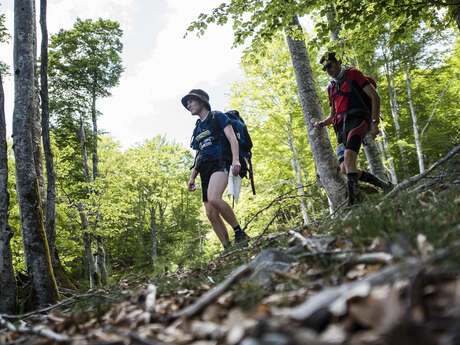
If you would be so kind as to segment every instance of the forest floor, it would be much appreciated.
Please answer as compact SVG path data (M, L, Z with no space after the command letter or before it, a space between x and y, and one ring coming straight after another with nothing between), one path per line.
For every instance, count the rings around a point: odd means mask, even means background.
M236 249L218 257L202 267L157 277L130 275L103 290L89 291L80 295L73 291L63 290L62 294L68 297L52 308L16 317L3 317L0 329L0 344L87 344L110 345L136 344L141 345L177 344L206 345L229 344L233 345L334 344L370 345L385 344L449 345L460 344L460 194L460 155L458 151L447 162L413 184L390 196L365 200L359 205L316 224L264 235L251 241L248 247Z

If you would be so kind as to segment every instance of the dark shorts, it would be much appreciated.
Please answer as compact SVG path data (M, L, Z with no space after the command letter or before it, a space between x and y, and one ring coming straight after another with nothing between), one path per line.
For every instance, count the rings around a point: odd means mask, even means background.
M367 121L361 117L355 116L348 116L338 124L338 125L334 127L337 137L337 145L336 152L340 163L342 163L344 159L344 154L347 149L351 150L358 153L363 140L363 138L367 131L369 125Z
M208 202L207 193L210 180L213 173L222 171L228 174L231 163L228 161L211 160L209 161L200 162L198 167L198 171L200 175L202 186L202 194L203 202Z

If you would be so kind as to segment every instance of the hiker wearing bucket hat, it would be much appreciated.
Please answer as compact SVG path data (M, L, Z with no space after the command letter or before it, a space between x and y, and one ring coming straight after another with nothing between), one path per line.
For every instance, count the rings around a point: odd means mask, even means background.
M229 236L223 219L235 230L235 242L248 241L249 237L243 232L230 205L222 199L222 195L227 185L229 171L231 166L231 172L235 177L239 174L241 166L239 160L239 151L238 142L229 119L225 114L219 111L211 111L208 94L200 89L193 89L180 100L182 104L191 114L199 117L196 123L191 142L191 147L197 151L194 164L188 185L188 191L196 190L195 179L199 172L202 188L202 196L207 216L216 234L224 248L230 248Z

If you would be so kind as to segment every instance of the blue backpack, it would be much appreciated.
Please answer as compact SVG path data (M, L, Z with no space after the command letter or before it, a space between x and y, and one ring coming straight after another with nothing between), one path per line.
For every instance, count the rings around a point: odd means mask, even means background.
M254 195L256 194L255 189L253 174L252 164L251 160L252 154L251 149L252 151L253 144L246 125L244 121L237 110L232 110L225 112L230 121L238 141L239 147L239 152L241 167L240 176L245 177L249 172L249 178L251 182L252 191Z

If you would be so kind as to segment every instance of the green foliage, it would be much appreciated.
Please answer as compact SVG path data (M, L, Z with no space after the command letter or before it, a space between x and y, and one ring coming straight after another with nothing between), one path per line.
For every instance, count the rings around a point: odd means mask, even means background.
M418 234L424 234L435 247L441 248L457 237L456 231L453 225L459 224L458 201L458 190L454 188L448 188L435 193L431 191L421 193L406 193L392 200L381 202L381 200L369 201L361 205L352 212L343 213L343 215L323 225L323 231L327 228L328 233L351 240L354 248L367 248L376 237L395 240L400 233L407 237L414 245Z
M121 41L122 31L118 23L113 21L100 19L94 22L90 19L86 20L78 19L71 30L61 30L51 38L49 57L50 112L53 120L52 129L54 139L60 150L59 160L65 170L62 174L58 174L58 178L64 177L60 182L72 198L82 197L86 193L85 189L74 188L76 184L80 186L85 182L81 152L80 124L82 124L86 135L86 148L89 154L92 150L94 143L93 137L99 133L92 133L91 127L88 123L88 115L91 114L92 104L98 98L110 96L110 89L118 84L123 68L120 55L122 51L122 45ZM64 185L70 181L69 187Z
M292 20L293 16L306 14L309 10L317 2L302 2L291 0L272 0L268 1L258 0L245 1L239 0L233 0L223 3L217 7L209 14L200 14L196 21L192 22L187 29L187 33L196 31L200 36L204 34L209 25L214 23L218 25L224 25L231 19L234 32L234 46L241 45L248 39L252 38L251 45L253 47L261 48L267 42L271 41L276 33L286 28Z
M100 19L94 22L90 19L85 20L77 19L72 30L61 30L51 37L49 57L50 87L55 91L60 90L70 92L76 96L83 98L94 95L98 98L110 96L109 89L117 85L123 69L120 56L122 49L122 44L120 40L122 32L118 23L113 21Z

